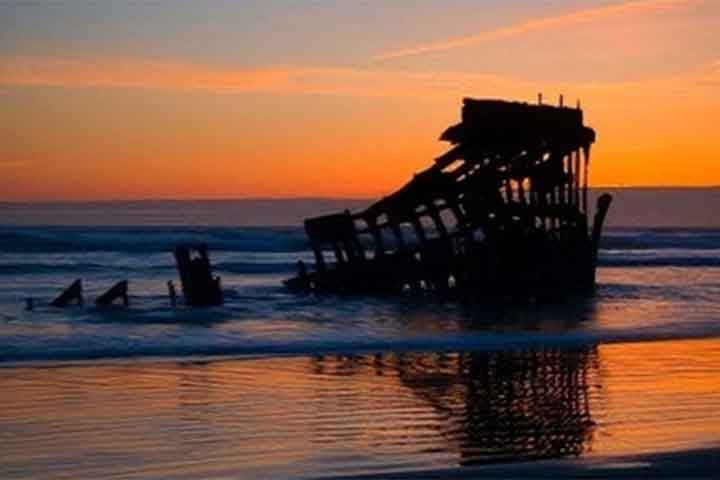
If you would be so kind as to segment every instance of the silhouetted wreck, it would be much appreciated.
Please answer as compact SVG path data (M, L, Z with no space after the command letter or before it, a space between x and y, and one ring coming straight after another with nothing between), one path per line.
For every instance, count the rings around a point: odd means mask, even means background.
M213 275L207 247L204 243L196 246L179 245L175 248L174 253L177 267L180 277L186 305L194 307L202 307L223 305L224 301L220 278ZM173 283L167 282L172 304L176 303L176 295Z
M583 114L581 109L492 100L464 99L462 122L447 129L439 139L452 143L453 147L399 190L359 212L346 212L306 219L305 228L315 259L315 271L311 272L299 261L299 274L285 283L292 290L345 293L427 293L468 298L487 297L538 297L562 295L570 291L590 290L594 287L598 242L611 197L606 194L599 197L591 231L588 220L588 163L596 132L583 124Z

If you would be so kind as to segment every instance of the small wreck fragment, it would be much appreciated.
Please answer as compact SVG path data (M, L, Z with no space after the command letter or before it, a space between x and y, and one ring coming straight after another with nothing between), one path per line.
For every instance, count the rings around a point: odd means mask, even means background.
M220 278L213 275L207 247L204 243L193 247L181 245L175 248L174 253L177 267L180 277L186 306L201 307L222 305L224 301ZM175 289L170 281L168 287L170 292L172 305L175 305Z
M297 276L285 282L293 290L345 293L429 293L462 298L495 297L538 297L562 295L570 291L592 290L594 286L598 243L611 198L608 194L599 196L591 229L588 220L588 163L596 132L583 124L583 113L580 109L494 100L464 99L462 122L447 129L439 139L452 143L453 147L399 190L359 212L345 212L306 219L305 228L315 259L315 270L310 272L301 264Z
M76 279L73 283L60 293L50 304L53 307L64 308L74 303L79 306L82 306L84 302L83 297L83 288L81 279Z
M118 282L96 299L96 306L100 308L105 308L110 306L118 300L121 300L124 307L129 307L128 284L127 280L122 281Z

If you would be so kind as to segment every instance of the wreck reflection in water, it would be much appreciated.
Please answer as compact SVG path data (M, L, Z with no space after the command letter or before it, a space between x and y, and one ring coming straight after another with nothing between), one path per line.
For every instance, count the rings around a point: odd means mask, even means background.
M720 343L716 339L604 345L580 349L547 349L485 353L391 353L375 355L276 357L239 360L119 363L0 369L3 405L0 411L1 478L217 478L330 478L417 471L468 465L573 456L591 450L594 455L623 454L697 448L716 443L720 424Z
M433 409L443 421L436 425L447 444L445 449L458 453L460 465L466 465L576 456L588 450L591 444L595 427L590 408L590 396L600 389L597 381L598 359L596 346L572 350L547 349L527 351L465 353L458 354L427 353L318 357L314 359L316 374L349 376L372 374L385 377L397 377L402 385Z
M576 350L541 350L486 353L391 353L376 355L270 358L237 360L115 364L53 368L0 369L0 383L4 393L0 421L4 459L0 464L0 478L52 478L71 470L74 478L173 478L188 468L199 478L217 477L219 472L230 472L238 478L336 477L570 456L582 453L590 447L595 429L590 406L603 417L605 391L598 395L598 354L595 348ZM127 465L139 465L135 475L127 475Z

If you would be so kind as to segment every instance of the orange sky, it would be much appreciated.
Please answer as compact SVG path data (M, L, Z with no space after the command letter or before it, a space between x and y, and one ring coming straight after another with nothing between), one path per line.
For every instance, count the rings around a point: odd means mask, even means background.
M168 4L81 8L72 2L59 6L0 6L0 26L6 27L0 53L0 136L0 174L5 181L0 200L171 198L219 198L260 196L376 196L393 190L448 147L436 140L445 127L457 121L462 96L489 97L533 101L540 90L549 98L581 99L588 123L598 131L590 178L593 185L720 185L718 126L720 114L720 3L709 0L661 0L558 2L543 8L526 0L491 2L482 10L465 0L446 3L421 1L415 7L379 5L330 6L313 4L309 12L277 2L252 2L206 10L183 2L170 20Z

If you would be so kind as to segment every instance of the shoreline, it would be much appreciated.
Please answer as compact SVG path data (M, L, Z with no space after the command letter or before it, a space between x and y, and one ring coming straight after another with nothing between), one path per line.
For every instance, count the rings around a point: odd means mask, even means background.
M577 338L577 333L559 334L550 341L541 335L536 339L523 334L524 339L503 343L486 342L477 345L457 343L452 345L428 342L425 338L413 343L393 344L380 341L371 344L359 345L354 343L337 345L332 348L321 348L310 350L282 348L245 352L240 349L229 348L227 353L219 352L207 353L201 350L170 354L160 353L135 353L131 355L100 355L81 358L62 358L16 359L4 360L0 354L0 370L25 369L50 369L112 367L122 365L148 365L146 366L201 363L220 363L305 358L317 356L353 356L411 354L452 354L456 353L485 354L519 351L554 350L570 351L587 348L619 346L638 346L667 343L706 342L720 342L720 334L716 332L698 332L697 335L674 336L670 334L650 337L635 336L597 337ZM507 338L509 334L496 334L492 337Z
M720 469L720 445L700 449L656 452L639 454L528 462L510 463L472 467L466 467L421 471L414 471L331 477L337 480L422 480L448 479L467 480L483 478L562 479L613 479L617 480L645 478L678 479L715 479ZM321 477L303 477L309 480Z

